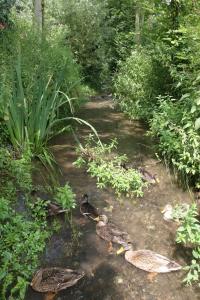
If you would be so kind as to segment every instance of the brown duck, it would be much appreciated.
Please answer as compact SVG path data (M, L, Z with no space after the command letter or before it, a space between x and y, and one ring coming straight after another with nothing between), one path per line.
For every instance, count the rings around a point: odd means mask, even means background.
M63 213L67 211L67 209L63 209L61 206L56 203L52 202L49 202L47 207L48 211L48 216L53 216Z
M125 242L129 242L130 240L128 233L120 230L116 225L110 222L108 222L108 219L106 215L101 215L95 220L97 221L96 230L97 235L106 241L109 242L109 246L108 251L111 252L113 248L112 247L112 243L120 244L124 244Z
M84 276L84 272L82 272L65 268L61 268L54 267L50 268L47 268L38 270L35 274L32 280L31 285L34 290L38 292L45 293L46 293L45 297L47 297L44 299L54 299L54 298L58 292L74 285Z
M168 259L168 258L154 252L150 250L140 250L134 251L131 243L123 243L121 249L118 250L117 253L118 254L125 252L125 260L127 261L136 267L145 271L153 273L166 273L179 270L182 268L179 264L174 261Z
M150 184L154 184L159 183L159 179L155 176L157 175L152 175L150 172L145 169L141 167L140 167L136 170L138 170L143 180L144 181L145 181Z

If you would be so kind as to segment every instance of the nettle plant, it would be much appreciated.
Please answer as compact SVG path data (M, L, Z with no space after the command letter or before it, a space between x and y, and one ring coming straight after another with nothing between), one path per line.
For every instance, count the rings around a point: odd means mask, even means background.
M198 209L196 204L194 203L186 210L180 209L179 205L175 209L173 214L175 219L179 221L180 225L177 230L176 238L176 242L182 244L187 247L191 247L192 255L191 264L185 267L185 270L189 271L188 272L186 278L185 276L184 281L187 285L191 285L194 282L199 282L200 276L200 223L198 220Z
M97 177L97 187L100 188L112 187L118 197L124 194L128 197L136 196L138 197L143 195L143 188L148 185L143 182L141 176L138 171L132 168L124 169L121 165L128 160L126 155L118 155L113 152L117 149L117 139L112 140L110 144L103 144L99 141L100 140L96 141L93 136L89 136L84 147L80 145L77 149L78 159L73 163L78 167L86 166L87 172L93 177Z

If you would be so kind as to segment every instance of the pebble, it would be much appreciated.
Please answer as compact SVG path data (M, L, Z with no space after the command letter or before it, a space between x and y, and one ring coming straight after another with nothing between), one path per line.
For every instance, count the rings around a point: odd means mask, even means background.
M124 281L123 280L121 277L116 277L115 280L117 284L123 284Z

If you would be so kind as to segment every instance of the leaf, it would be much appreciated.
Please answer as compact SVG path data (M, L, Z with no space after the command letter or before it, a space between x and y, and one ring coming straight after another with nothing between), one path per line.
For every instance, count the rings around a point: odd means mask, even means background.
M194 113L196 110L196 106L194 104L191 109L191 113Z
M190 93L187 93L183 95L182 96L180 100L183 100L190 97Z
M197 98L196 100L196 104L199 105L200 105L200 98Z
M195 122L195 128L197 131L200 127L200 118L197 118Z

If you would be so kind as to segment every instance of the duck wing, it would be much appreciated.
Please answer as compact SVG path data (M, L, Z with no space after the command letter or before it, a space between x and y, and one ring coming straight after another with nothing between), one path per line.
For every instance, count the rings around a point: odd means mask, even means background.
M82 203L80 206L80 210L81 214L88 217L89 218L93 218L93 219L98 217L99 215L99 214L96 208L89 203L90 202L84 202L86 203Z
M130 241L130 238L127 232L121 231L115 224L111 223L110 223L106 226L108 226L111 236L112 234L113 240L111 240L115 243L121 244L121 243Z
M85 273L74 270L68 269L58 268L54 267L56 268L47 268L38 270L34 276L32 280L31 285L33 289L39 292L53 292L57 293L59 291L67 288L76 284L84 275L84 274Z
M179 264L174 261L168 259L168 258L149 250L142 250L134 251L130 250L125 253L125 258L128 262L141 269L148 272L163 273L165 273L179 270L182 268Z

